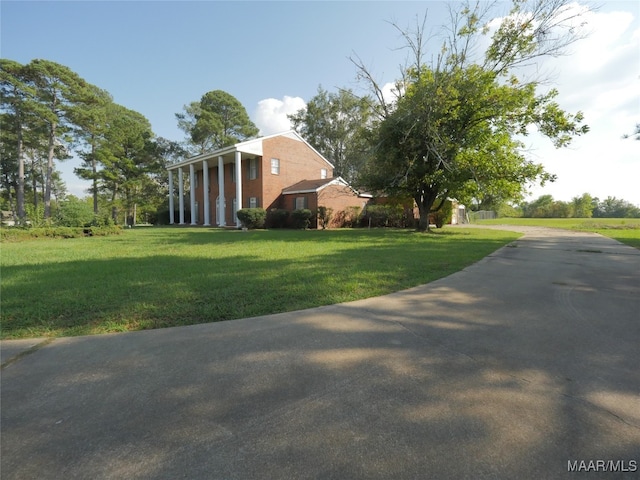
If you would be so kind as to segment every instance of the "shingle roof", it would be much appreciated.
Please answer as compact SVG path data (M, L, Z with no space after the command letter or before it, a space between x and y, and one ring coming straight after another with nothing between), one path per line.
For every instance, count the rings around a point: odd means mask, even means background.
M282 190L282 194L302 193L308 193L315 192L319 191L323 187L339 179L337 178L327 178L325 179L303 180Z

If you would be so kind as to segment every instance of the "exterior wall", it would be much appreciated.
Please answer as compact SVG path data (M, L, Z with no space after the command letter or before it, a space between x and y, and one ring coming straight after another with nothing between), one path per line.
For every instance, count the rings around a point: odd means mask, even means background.
M263 140L263 157L259 169L262 176L262 202L261 207L267 210L274 208L289 208L279 201L282 190L302 180L321 179L321 169L327 169L327 178L332 178L333 171L330 165L318 154L305 143L285 137L274 137ZM271 158L276 158L280 160L280 172L278 176L271 173Z
M350 188L340 185L330 185L317 192L282 195L277 208L282 208L291 212L296 209L296 200L301 197L306 198L306 208L317 213L319 206L324 206L333 210L332 217L329 227L333 228L342 226L340 222L344 215L339 214L351 207L356 207L363 209L369 199L360 197ZM317 216L311 220L310 228L318 228Z
M324 206L333 210L332 220L328 226L335 227L342 226L339 224L340 214L350 207L358 207L362 210L367 203L369 199L360 197L349 187L341 185L329 185L318 192L317 206Z

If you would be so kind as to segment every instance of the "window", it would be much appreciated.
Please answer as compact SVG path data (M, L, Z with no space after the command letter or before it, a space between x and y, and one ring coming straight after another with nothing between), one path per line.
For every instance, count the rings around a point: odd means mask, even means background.
M273 158L271 160L271 173L275 175L279 175L280 171L280 163L279 159Z
M326 179L327 177L327 170L326 168L322 168L321 171L321 176L320 178L322 179Z
M236 182L236 175L235 168L235 164L231 164L229 165L230 169L231 182Z
M249 180L253 180L257 179L258 173L258 158L254 158L249 160Z
M307 198L304 196L300 197L296 197L295 200L295 209L297 210L304 209L308 207Z
M196 188L200 187L199 186L199 180L200 172L198 171L196 171L194 175L194 183L193 187Z
M250 197L249 204L250 208L258 208L258 201L257 197Z

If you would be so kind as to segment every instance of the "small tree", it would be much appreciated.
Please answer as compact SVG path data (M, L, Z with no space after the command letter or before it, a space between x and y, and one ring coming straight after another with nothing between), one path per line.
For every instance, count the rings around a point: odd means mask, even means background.
M59 204L56 214L56 224L60 226L75 227L83 227L92 224L96 216L91 205L85 201L71 195L62 200Z

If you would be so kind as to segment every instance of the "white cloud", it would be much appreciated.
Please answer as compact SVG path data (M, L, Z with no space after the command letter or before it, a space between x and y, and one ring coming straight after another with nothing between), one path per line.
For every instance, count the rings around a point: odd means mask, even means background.
M282 100L271 98L264 99L259 101L253 116L254 122L260 131L260 135L268 135L286 131L291 129L292 125L287 116L296 112L306 107L305 101L299 97L284 96Z
M640 206L640 190L637 183L640 176L640 143L631 139L621 140L622 135L633 131L635 124L640 122L640 56L640 30L637 19L631 12L616 11L602 12L587 11L584 17L589 36L573 45L569 55L556 59L544 59L540 67L557 73L552 86L558 88L559 94L557 100L561 107L572 113L582 111L591 130L588 134L575 140L569 148L555 150L548 140L533 134L528 143L534 148L533 159L543 164L548 171L557 174L558 179L555 183L533 190L533 198L543 194L550 194L559 200L568 200L585 192L601 198L616 196Z

